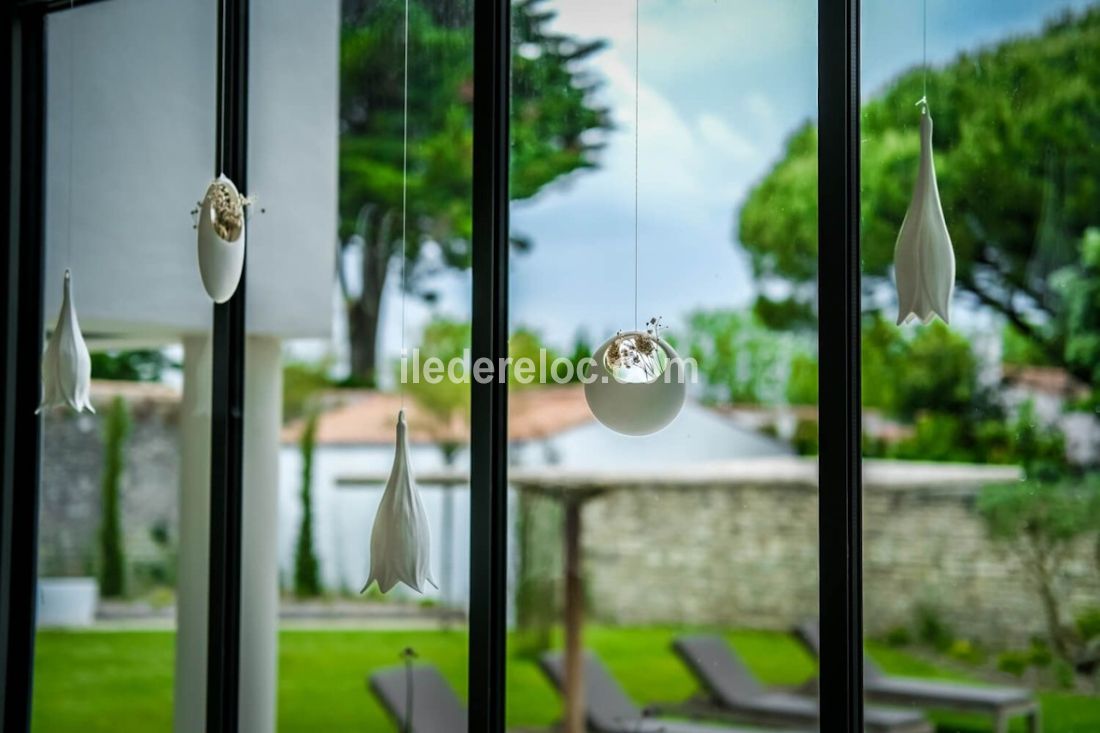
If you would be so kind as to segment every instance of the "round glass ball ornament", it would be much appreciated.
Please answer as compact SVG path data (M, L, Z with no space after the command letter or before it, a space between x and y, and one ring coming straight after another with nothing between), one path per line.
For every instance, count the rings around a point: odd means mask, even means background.
M630 436L640 436L655 433L670 424L680 412L687 395L682 363L676 352L668 343L652 332L627 331L619 333L601 345L595 352L584 387L587 404L598 421L613 431Z

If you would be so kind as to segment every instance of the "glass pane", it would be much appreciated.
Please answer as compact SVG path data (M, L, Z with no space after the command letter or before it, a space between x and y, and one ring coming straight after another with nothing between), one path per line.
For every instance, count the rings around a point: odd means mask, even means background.
M90 411L61 406L44 410L39 541L38 632L36 642L33 723L35 731L186 730L201 730L205 690L206 524L209 508L210 347L211 306L197 274L192 209L211 179L214 160L214 2L159 4L119 1L52 13L47 19L47 105L45 327L50 340L72 343L72 329L60 318L65 271L71 272L71 303L91 357ZM61 396L81 393L61 381ZM47 377L46 394L52 395L56 380ZM60 373L71 362L60 355Z
M751 685L788 686L803 712L776 711L779 722L797 730L815 721L812 680L816 664L790 633L795 623L817 612L816 368L815 278L816 138L808 120L816 115L816 13L814 4L732 2L639 3L621 0L597 3L549 0L514 5L512 100L512 217L510 433L513 622L508 666L508 721L529 728L564 720L566 729L640 730L649 705L659 703L660 717L755 718L744 709L687 709L705 674L738 676L738 661L747 666ZM713 651L730 664L722 670L692 664ZM797 228L775 228L776 216L798 218ZM797 161L777 174L768 173L785 154ZM797 186L790 196L774 195L788 180Z
M972 3L867 1L863 5L863 380L865 479L864 562L868 716L885 704L900 704L933 720L940 731L1004 730L1002 717L1018 731L1041 713L1045 732L1084 731L1100 726L1100 703L1095 686L1100 589L1096 550L1100 527L1100 421L1097 410L1100 256L1095 181L1100 169L1097 49L1100 38L1100 6L1086 2Z
M255 241L279 238L287 248L249 266L250 328L279 334L271 346L282 377L283 423L280 439L277 519L280 604L278 730L400 730L408 717L403 652L411 648L422 671L414 679L412 716L425 716L434 673L456 694L444 725L465 715L469 557L469 383L456 380L401 382L403 348L412 360L463 354L470 344L470 275L473 37L471 0L413 0L409 3L407 239L402 249L404 108L405 4L402 0L372 0L364 2L258 4L252 11L253 30L265 29L253 52L250 172L258 201L268 212L255 215ZM403 407L407 418L409 466L418 483L431 539L430 569L436 588L426 582L419 593L400 582L385 594L372 582L372 532L394 461L398 413ZM288 84L277 64L289 57L298 76ZM278 152L289 142L297 146L294 161ZM383 513L379 527L388 529L394 517ZM303 190L314 196L303 207Z

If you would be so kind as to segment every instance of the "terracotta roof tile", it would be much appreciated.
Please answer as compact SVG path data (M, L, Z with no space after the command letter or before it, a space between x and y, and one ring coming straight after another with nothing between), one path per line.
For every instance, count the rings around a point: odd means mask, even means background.
M347 398L322 412L318 422L316 440L318 444L336 445L392 444L396 417L401 405L400 394L365 391L359 391L347 394ZM509 396L509 438L513 443L540 439L589 422L593 419L585 401L582 386L566 386L512 391ZM406 405L410 441L416 443L452 442L466 445L469 439L469 427L461 415L446 425L440 424L437 418L430 416L410 399ZM303 422L299 420L288 424L282 431L282 442L287 443L297 442L301 434ZM332 396L334 401L341 399L338 393Z

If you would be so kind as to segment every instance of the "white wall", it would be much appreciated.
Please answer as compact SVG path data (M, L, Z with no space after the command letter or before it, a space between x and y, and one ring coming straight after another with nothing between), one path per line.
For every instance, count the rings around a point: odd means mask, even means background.
M198 273L192 211L215 173L216 0L114 0L49 15L47 35L47 220L46 305L49 322L59 306L63 271L69 266L74 272L74 295L82 327L87 334L106 333L174 340L181 334L207 331L212 311ZM254 213L248 224L248 330L286 337L327 336L331 329L331 298L336 240L336 217L339 0L255 0L251 8L249 190L266 213Z

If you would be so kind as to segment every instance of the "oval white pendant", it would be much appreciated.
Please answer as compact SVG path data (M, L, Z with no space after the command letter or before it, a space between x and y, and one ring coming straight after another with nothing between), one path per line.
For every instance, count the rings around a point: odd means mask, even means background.
M207 293L217 303L223 303L230 299L238 286L243 268L246 236L245 230L244 201L233 182L221 174L208 188L200 206L198 227L198 255L200 274Z
M617 334L596 349L585 385L585 395L589 408L598 421L615 432L633 436L647 435L659 431L673 421L682 409L686 396L686 387L682 362L673 348L664 340L640 331L630 331Z

